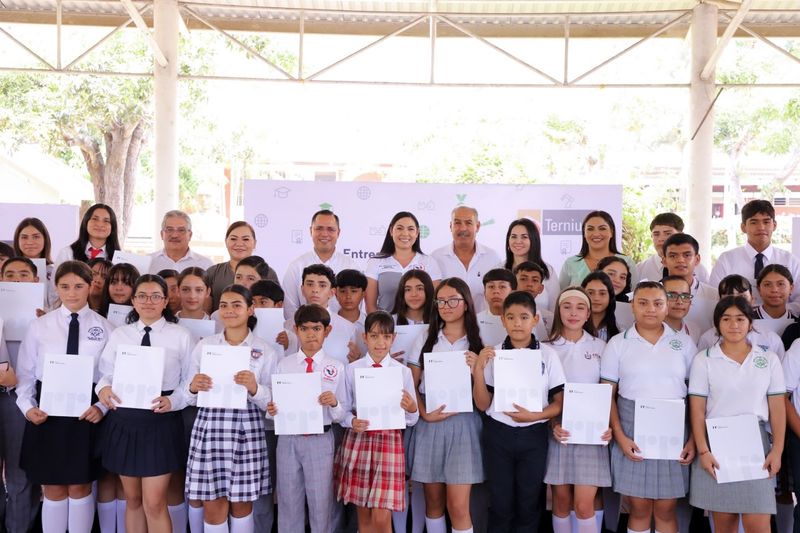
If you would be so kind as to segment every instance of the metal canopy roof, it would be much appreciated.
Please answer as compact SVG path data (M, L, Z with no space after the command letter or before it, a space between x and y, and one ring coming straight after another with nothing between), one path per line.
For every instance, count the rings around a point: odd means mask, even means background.
M577 0L460 1L440 0L383 1L331 0L187 0L179 3L221 29L297 33L302 24L305 33L381 35L393 32L423 15L438 14L482 37L563 37L567 24L571 37L641 37L649 34L697 5L698 0L639 0L623 1ZM63 24L107 26L116 26L125 22L129 15L119 0L0 0L0 21L55 24L60 6ZM800 2L796 0L754 0L742 24L767 37L800 37ZM724 28L740 4L729 0L713 0L720 8L720 29ZM684 36L688 28L689 21L683 20L660 35ZM438 36L465 36L462 32L440 22ZM428 28L423 24L409 28L403 35L427 36ZM205 29L206 25L186 16L188 27ZM134 2L140 9L151 2ZM737 35L746 36L740 29Z

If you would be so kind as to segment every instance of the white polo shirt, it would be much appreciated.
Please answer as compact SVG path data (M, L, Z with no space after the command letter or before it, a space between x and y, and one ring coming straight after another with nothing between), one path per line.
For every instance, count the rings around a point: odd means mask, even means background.
M749 280L751 284L755 303L760 305L761 301L754 276L755 263L757 252L748 242L745 245L723 252L718 259L710 274L709 284L716 288L723 278L731 274L738 274ZM762 252L764 256L764 266L771 264L780 264L785 266L791 273L795 282L793 291L789 298L790 303L800 299L800 262L788 251L770 245Z
M769 422L768 396L783 396L788 388L784 381L783 371L777 355L772 352L761 350L758 346L754 346L741 365L723 353L719 344L698 353L692 363L691 368L688 394L706 398L706 418L726 417L747 414L754 414L763 422Z
M713 327L713 315L715 307L719 300L718 291L709 285L696 280L691 289L691 293L693 297L688 313L684 320L689 323L691 328L701 332Z
M452 242L437 249L431 254L438 262L443 278L457 277L463 280L468 284L477 312L483 310L486 306L484 297L483 276L500 262L500 257L494 250L477 242L475 252L467 269L456 255Z
M783 316L776 318L771 317L763 308L764 307L760 305L753 308L753 312L755 319L752 326L759 331L772 331L781 336L787 327L791 324L797 321L798 317L792 310L787 307L786 311Z
M645 280L656 281L660 282L663 277L664 269L661 257L657 254L654 254L637 264L637 270L639 277L639 281ZM703 283L708 283L709 273L705 266L701 263L696 266L694 272L694 278Z
M176 261L172 260L166 253L164 249L151 253L151 261L149 273L156 274L161 270L170 269L176 270L179 273L185 269L191 267L198 267L206 270L213 265L213 262L208 258L189 249L185 256Z
M412 260L404 267L392 256L381 258L372 258L368 260L365 271L366 277L376 281L378 286L378 298L377 303L379 310L392 311L402 275L411 270L421 270L427 272L434 281L441 279L442 275L438 263L432 256L416 253Z
M754 346L758 346L763 351L770 351L776 354L783 361L785 352L783 343L780 337L772 331L763 331L751 330L747 336L747 342ZM701 336L697 344L698 350L703 351L719 343L721 339L715 328L712 327Z
M335 274L346 269L357 269L354 261L348 256L340 252L335 251L328 261L322 261L314 250L296 257L287 267L281 285L284 292L284 315L285 319L291 319L298 308L307 302L301 291L303 269L314 264L322 264L332 269ZM339 308L338 303L332 298L331 307L336 312Z
M664 332L654 345L641 337L634 326L615 336L608 342L601 358L601 379L618 384L618 391L621 396L629 400L644 399L684 399L687 392L686 382L688 378L691 361L697 350L691 338L684 333L676 332L664 323Z
M792 395L792 403L799 415L800 413L800 378L800 339L795 340L787 351L783 361L783 370L786 387L786 391Z
M558 354L565 376L566 381L572 383L600 383L601 358L606 345L604 341L584 331L582 337L576 342L569 341L562 336L552 342L545 343Z
M323 425L329 425L333 422L340 422L350 409L346 392L344 366L340 361L326 356L322 349L312 356L312 371L321 373L322 387L322 392L332 391L338 402L336 407L323 406ZM300 351L285 357L278 362L275 374L306 373L307 365L305 360L307 355ZM280 405L275 405L279 411ZM267 413L267 418L273 418Z
M542 388L542 405L543 409L549 405L549 395L551 390L562 387L566 381L559 357L555 351L548 345L540 343L540 348L542 360L542 366L541 370L544 382L546 386ZM486 412L487 415L500 422L512 427L525 427L548 422L548 419L540 420L533 422L517 422L503 412L494 409L494 395L492 401ZM494 374L493 365L494 359L490 359L484 369L484 377L486 385L490 387L494 387ZM497 351L502 349L502 343L494 347Z

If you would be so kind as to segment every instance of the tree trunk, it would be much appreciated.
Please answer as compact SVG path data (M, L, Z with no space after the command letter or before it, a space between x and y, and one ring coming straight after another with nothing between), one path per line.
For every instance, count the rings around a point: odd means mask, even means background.
M123 177L123 199L121 215L124 223L120 227L119 238L122 246L130 226L132 214L132 208L135 196L135 190L136 172L138 168L138 161L142 145L144 141L144 128L143 121L139 121L133 130L128 147Z

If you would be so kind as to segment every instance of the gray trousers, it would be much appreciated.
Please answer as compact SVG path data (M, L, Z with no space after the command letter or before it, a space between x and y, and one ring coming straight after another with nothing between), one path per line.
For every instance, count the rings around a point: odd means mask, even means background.
M263 495L253 503L254 531L261 533L271 533L274 522L274 496L276 493L276 452L277 439L274 430L268 429L266 432L266 437L269 465L270 485L274 491L269 494Z
M22 441L26 420L16 404L17 394L13 392L0 392L0 457L5 480L5 525L8 533L25 533L31 528L36 516L41 496L41 488L37 485L32 485L28 480L26 474L19 465Z

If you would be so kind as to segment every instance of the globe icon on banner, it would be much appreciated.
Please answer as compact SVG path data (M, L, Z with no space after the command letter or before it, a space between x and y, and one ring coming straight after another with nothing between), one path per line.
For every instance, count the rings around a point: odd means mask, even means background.
M371 190L368 186L362 186L357 189L357 190L356 194L359 199L364 200L368 200L371 196Z
M421 238L425 239L426 238L430 235L430 231L428 226L426 225L421 225L419 229Z
M263 214L259 214L254 217L254 223L257 227L262 228L266 227L268 225L269 221L267 215Z

